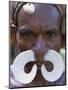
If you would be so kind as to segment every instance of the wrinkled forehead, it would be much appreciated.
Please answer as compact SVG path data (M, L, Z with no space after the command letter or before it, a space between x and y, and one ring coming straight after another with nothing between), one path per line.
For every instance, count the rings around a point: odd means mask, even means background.
M60 13L58 9L53 5L49 4L34 4L35 6L35 12L32 14L26 14L28 13L24 12L23 7L21 9L18 14L18 20L17 18L18 24L18 26L25 25L25 24L29 25L33 27L34 26L38 26L39 25L43 27L44 25L44 27L48 27L51 26L49 27L54 26L58 26L60 22Z

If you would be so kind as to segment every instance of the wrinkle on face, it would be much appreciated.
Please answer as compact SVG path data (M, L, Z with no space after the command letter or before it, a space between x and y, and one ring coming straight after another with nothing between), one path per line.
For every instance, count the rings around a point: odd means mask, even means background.
M46 4L43 5L39 4L35 4L36 8L36 12L34 14L30 15L26 14L23 10L23 8L21 9L18 15L18 32L20 30L24 31L23 28L24 27L26 27L29 31L29 29L33 31L32 32L38 37L34 37L36 38L32 40L32 39L31 37L30 41L23 41L21 38L20 36L21 43L21 45L19 41L19 45L20 44L22 48L25 47L27 48L28 46L28 49L33 47L32 46L36 45L36 44L38 41L40 36L38 35L42 35L42 36L44 43L46 43L45 47L47 45L49 48L56 49L58 52L61 46L61 42L60 29L60 22L61 22L60 18L60 14L56 7L52 5L44 5ZM53 33L51 32L58 34L54 37L55 36L51 37L46 34L48 33ZM23 42L25 43L23 45L22 41Z

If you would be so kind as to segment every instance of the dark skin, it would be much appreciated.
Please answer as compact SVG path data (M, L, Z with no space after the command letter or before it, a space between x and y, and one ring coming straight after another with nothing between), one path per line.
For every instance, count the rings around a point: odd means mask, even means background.
M60 14L56 7L51 5L47 5L35 4L36 8L36 10L34 14L30 15L29 15L23 11L23 9L22 7L18 14L17 21L18 25L16 27L17 32L16 34L16 38L17 44L21 52L23 51L32 49L35 53L35 55L38 67L38 72L36 76L36 77L31 84L28 84L29 87L30 85L33 86L35 85L36 86L48 85L48 82L45 80L43 78L39 69L41 64L44 63L44 59L43 58L44 54L46 54L49 49L52 49L57 51L58 52L59 52L62 46L62 42L61 42L62 40L60 30L61 19L60 18ZM33 63L31 64L30 62L31 66L29 65L27 65L28 69L29 70L24 70L28 73L29 72L31 67L32 67ZM47 62L48 66L51 66L48 64Z
M56 8L53 6L48 5L46 6L42 6L42 4L40 9L39 4L36 9L36 13L32 15L28 15L22 10L24 9L21 9L18 15L18 20L17 33L16 37L17 39L17 43L20 48L21 51L36 48L36 50L38 49L42 54L42 52L45 53L47 52L47 49L54 49L59 52L59 51L61 47L61 42L60 27L60 22L59 18L60 20L60 15ZM47 12L44 12L45 11Z

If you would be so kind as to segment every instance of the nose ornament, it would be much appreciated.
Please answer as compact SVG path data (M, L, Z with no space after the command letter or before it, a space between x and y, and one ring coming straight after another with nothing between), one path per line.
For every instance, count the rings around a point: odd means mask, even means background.
M36 62L35 59L34 52L32 50L29 50L25 51L19 54L15 59L13 64L13 68L12 69L15 80L16 80L21 83L26 84L31 83L34 79L36 75L37 71L37 65L41 64L41 62ZM44 56L44 63L43 61L40 69L42 74L42 75L44 79L50 82L53 82L59 79L64 71L64 67L65 69L64 64L64 63L62 59L62 58L59 53L53 50L49 50ZM35 62L33 66L32 67L31 71L28 73L27 74L24 70L25 65L30 62ZM46 70L46 66L45 62L48 61L52 63L53 65L53 70L49 71Z

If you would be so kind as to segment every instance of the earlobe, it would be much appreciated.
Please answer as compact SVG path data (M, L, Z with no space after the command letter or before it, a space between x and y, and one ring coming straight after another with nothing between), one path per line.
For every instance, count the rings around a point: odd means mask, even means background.
M16 28L16 25L15 24L11 24L11 28L12 27Z
M66 34L64 34L63 36L62 34L61 46L61 48L65 48L66 46Z
M11 40L11 44L14 45L16 44L16 35L17 29L16 25L12 24L10 26L10 33L11 31L10 36Z

